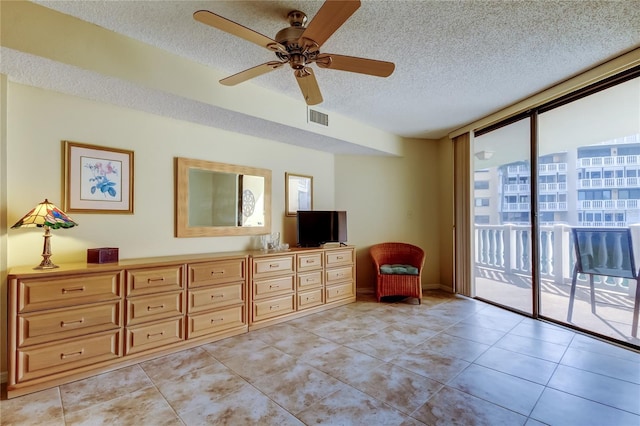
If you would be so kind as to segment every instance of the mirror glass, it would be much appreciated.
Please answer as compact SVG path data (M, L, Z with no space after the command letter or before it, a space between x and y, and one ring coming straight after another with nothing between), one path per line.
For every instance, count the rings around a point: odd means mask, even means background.
M257 235L270 232L271 190L271 170L183 158L176 158L176 237L218 236L225 235Z
M295 174L287 172L285 174L285 184L286 216L296 216L298 210L304 211L313 209L313 177L311 176Z

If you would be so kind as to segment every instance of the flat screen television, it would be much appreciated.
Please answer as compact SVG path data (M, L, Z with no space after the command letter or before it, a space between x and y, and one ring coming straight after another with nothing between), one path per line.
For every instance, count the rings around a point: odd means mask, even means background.
M318 247L326 243L335 242L343 244L347 242L347 220L346 211L325 211L314 210L310 211L297 211L297 245L300 247Z

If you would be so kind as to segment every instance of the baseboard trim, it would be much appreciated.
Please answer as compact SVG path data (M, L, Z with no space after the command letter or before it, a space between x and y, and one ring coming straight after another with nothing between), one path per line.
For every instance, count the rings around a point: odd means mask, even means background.
M453 292L452 288L446 285L440 284L428 284L423 286L423 290L439 290L451 293L453 293Z

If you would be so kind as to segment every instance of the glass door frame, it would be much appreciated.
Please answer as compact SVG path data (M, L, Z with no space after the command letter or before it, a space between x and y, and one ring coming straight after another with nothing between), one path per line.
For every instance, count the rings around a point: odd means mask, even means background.
M473 181L472 165L470 159L472 155L473 138L528 117L530 121L530 150L531 172L530 186L531 254L531 270L532 290L531 299L532 313L525 312L488 300L477 298L484 301L535 319L539 319L583 332L625 346L638 349L636 345L599 334L572 324L542 315L540 311L541 296L540 291L540 235L538 189L539 172L538 161L538 115L630 80L640 77L640 66L636 66L617 74L518 114L512 116L493 124L470 132L468 142L464 147L468 158L464 162L460 162L460 156L456 156L454 169L461 168L468 170L467 174L454 171L457 176L466 176L468 180L467 185L471 185ZM466 290L468 294L461 293L475 298L473 276L473 251L475 246L473 232L473 190L462 191L458 181L455 185L455 191L462 194L455 197L457 204L466 196L467 208L455 208L454 211L467 210L466 214L456 213L456 222L460 224L465 221L465 226L455 225L456 251L454 262L454 291L458 292L459 280L461 275L471 280L471 289ZM458 242L467 242L471 244L465 244L466 255L461 255L458 251L463 245ZM469 234L465 237L459 234L463 229ZM468 269L468 273L460 273L466 269L464 263ZM462 259L464 264L458 264Z

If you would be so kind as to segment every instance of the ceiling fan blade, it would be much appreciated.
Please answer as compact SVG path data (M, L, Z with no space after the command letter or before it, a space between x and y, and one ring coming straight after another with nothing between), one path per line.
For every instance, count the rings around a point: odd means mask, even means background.
M282 45L274 40L266 36L232 21L206 10L198 10L193 15L194 19L200 22L218 29L256 44L272 51L280 51L286 54L286 48Z
M299 44L311 50L318 50L331 35L359 8L361 4L359 0L348 0L344 1L330 0L326 0L309 24L301 36Z
M227 86L232 86L267 73L283 66L287 62L281 62L274 61L265 63L240 72L238 73L220 80L220 83Z
M299 86L307 104L310 105L315 105L321 103L323 100L318 84L312 69L308 67L299 70L295 70L295 76Z
M387 77L392 74L395 68L394 63L390 62L369 59L342 55L330 54L319 54L316 60L316 63L319 67L372 75L372 76Z

